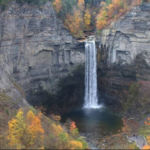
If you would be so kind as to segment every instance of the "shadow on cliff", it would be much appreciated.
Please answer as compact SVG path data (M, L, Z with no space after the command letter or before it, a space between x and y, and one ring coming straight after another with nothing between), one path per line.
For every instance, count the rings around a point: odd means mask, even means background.
M124 64L126 65L119 64L115 64L109 65L106 63L102 63L102 62L98 64L98 88L101 94L101 97L103 97L106 105L113 110L117 112L125 115L128 117L132 117L141 118L146 114L150 112L149 109L149 93L148 89L150 81L150 66L149 61L148 61L150 56L148 52L147 51L143 51L143 52L136 56L136 57L132 65Z
M31 90L28 94L28 101L34 106L43 106L47 109L47 113L60 113L68 111L72 109L74 109L82 107L84 98L84 77L85 75L84 66L80 65L82 66L79 66L72 72L67 76L59 80L57 84L57 91L54 93L49 93L41 88L42 89L38 89L38 91L36 94L36 96ZM38 97L38 101L37 99Z

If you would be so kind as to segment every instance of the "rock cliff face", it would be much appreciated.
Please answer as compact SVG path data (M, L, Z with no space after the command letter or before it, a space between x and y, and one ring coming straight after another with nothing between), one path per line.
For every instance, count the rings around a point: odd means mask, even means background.
M19 86L20 85L26 93L26 97L29 102L36 105L37 101L43 101L47 105L47 101L52 102L48 105L52 105L53 101L56 101L55 104L59 104L62 108L68 102L67 108L71 104L76 105L79 101L83 101L84 91L84 68L76 66L84 64L85 60L84 48L84 44L78 42L72 37L70 33L63 25L61 21L57 17L50 1L40 7L35 7L27 5L21 6L13 2L7 10L0 14L0 83L0 91L5 90L7 94L17 99L22 99L21 105L25 104L22 92ZM127 14L117 21L112 23L110 27L102 31L101 36L98 38L100 46L98 49L98 88L101 93L100 96L105 98L105 104L113 106L123 106L126 100L124 91L128 90L130 84L134 81L144 80L148 81L150 78L150 26L150 4L145 4L139 7L136 7L129 12ZM61 84L57 84L63 77L67 77L61 81ZM56 94L59 90L57 97L52 94ZM71 72L76 69L77 68L76 72ZM14 82L11 78L15 80Z
M14 2L10 5L9 9L0 14L0 65L2 69L14 79L23 88L26 93L28 100L32 99L39 99L36 97L36 93L43 92L51 93L52 92L54 93L56 89L56 84L58 80L65 76L79 65L84 63L84 44L79 43L73 38L68 30L66 30L61 21L58 19L50 1L41 7L35 7L27 5L20 6ZM44 97L43 93L43 97L39 97L42 99Z
M117 21L112 23L111 27L102 31L102 35L100 39L100 43L106 46L108 50L108 60L107 60L109 64L118 64L122 65L127 64L132 64L135 59L137 55L144 51L150 52L150 26L149 28L150 22L150 4L143 4L142 6L138 7L136 7L133 9L128 13ZM150 65L150 60L146 59L147 64Z
M99 38L100 44L100 48L99 53L100 55L98 63L98 81L99 89L101 93L105 98L107 104L112 105L117 107L116 109L120 107L121 111L126 104L128 98L126 93L128 90L130 85L135 81L141 81L143 80L147 82L150 80L150 22L150 4L143 4L142 6L136 7L126 14L121 18L117 21L112 23L107 29L103 30ZM136 108L131 106L133 114L131 115L139 115L138 111L142 111ZM140 104L139 107L144 108Z

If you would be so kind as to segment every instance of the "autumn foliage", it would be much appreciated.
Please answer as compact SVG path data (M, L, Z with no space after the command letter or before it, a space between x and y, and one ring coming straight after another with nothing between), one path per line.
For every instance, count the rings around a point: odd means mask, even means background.
M145 149L150 149L150 120L149 116L145 122L144 121L145 126L141 127L140 132L140 134L145 136L146 137L147 145L144 145L142 149L144 150Z
M76 127L75 123L76 122L72 121L70 127L70 132L73 131Z
M59 12L62 7L61 0L55 0L53 3L53 5L57 13L59 13Z
M75 135L75 137L79 135L79 132L77 127L76 126L75 122L73 121L72 120L70 127L70 132L74 137Z
M51 116L53 120L58 121L62 120L60 119L62 118L58 115L56 115L52 114Z
M27 109L19 109L15 116L9 121L8 122L8 130L2 135L0 135L0 150L2 146L3 149L87 149L88 147L87 143L86 143L82 137L80 137L78 130L75 124L75 122L72 122L69 126L69 130L68 134L66 128L62 127L59 122L60 118L60 116L54 115L52 120L44 115L41 111L33 109L25 108ZM1 145L3 144L4 146Z
M89 31L92 29L97 28L97 30L101 30L111 23L112 21L116 20L120 17L125 13L131 10L134 6L142 4L142 0L96 0L98 1L92 0L65 0L53 0L53 5L59 17L63 20L65 26L69 31L70 29L71 34L76 37L83 37L85 36L84 31Z
M78 6L81 11L84 11L85 8L85 4L84 0L78 0Z
M150 118L148 116L147 121L143 122L146 124L144 125L150 125Z
M145 145L142 149L142 150L149 149L150 149L150 146L149 145Z
M38 116L35 116L33 112L31 111L28 112L26 116L26 118L24 118L24 114L22 110L23 109L19 109L19 110L15 118L8 122L9 127L8 134L7 138L11 147L19 149L24 148L32 148L32 146L36 143L36 139L39 138L40 138L39 148L40 146L42 149L43 135L44 131L41 125L41 121L39 117L40 117L38 113Z
M101 6L104 6L100 10L96 18L96 24L97 30L101 30L102 29L113 21L120 17L121 16L126 12L130 10L133 7L137 5L140 5L142 2L142 0L131 0L129 4L128 1L129 0L112 0L112 2L108 5L107 6L105 2L101 2Z
M82 149L82 143L77 141L72 141L70 142L72 149Z
M85 11L84 18L84 22L85 28L89 28L89 27L91 23L91 15L89 9L86 9Z

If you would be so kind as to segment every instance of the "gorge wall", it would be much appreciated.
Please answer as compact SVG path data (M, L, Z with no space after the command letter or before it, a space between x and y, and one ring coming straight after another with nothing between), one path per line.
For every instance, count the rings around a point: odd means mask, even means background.
M149 18L150 16L150 5L148 4L143 5L139 7L135 7L128 13L117 21L112 23L110 28L106 29L102 31L102 35L100 38L100 43L107 46L108 48L108 58L107 62L111 64L121 64L119 65L128 64L132 64L138 54L144 51L150 52L149 48L150 44L150 26L149 28L150 22ZM149 60L146 60L148 64L149 64Z
M21 105L25 104L25 98L23 92L20 87L20 85L26 94L26 98L31 104L36 105L39 101L45 103L45 105L53 106L54 101L57 106L58 102L61 108L65 106L66 102L68 103L67 107L70 107L70 104L75 105L81 101L83 101L84 93L84 67L83 65L85 61L84 46L83 42L79 42L71 36L70 32L65 28L61 20L57 18L56 14L52 6L51 1L48 1L45 5L38 7L26 5L21 6L13 2L10 4L9 8L0 14L0 76L0 90L5 92L15 99L22 99ZM122 109L123 105L127 102L126 92L129 88L130 84L136 81L149 81L150 77L150 49L149 51L150 43L150 4L144 4L139 7L136 7L101 32L101 35L97 37L96 43L99 45L97 59L98 57L98 89L100 92L100 98L104 98L106 104L118 110L118 108ZM57 97L53 96L57 93ZM76 67L80 65L82 67Z
M50 1L49 0L46 4L40 7L35 7L26 5L21 6L14 2L10 4L9 8L0 14L0 67L18 83L22 87L26 94L28 100L38 101L40 99L44 99L44 93L55 93L57 88L58 88L56 84L58 80L66 76L80 64L83 64L85 59L84 54L84 43L79 43L73 38L68 30L64 26L61 21L58 19ZM36 96L37 93L41 93L40 95ZM1 89L5 89L4 85ZM6 78L3 75L2 78Z
M150 4L144 4L140 6L133 8L131 11L127 13L117 21L112 23L109 27L105 29L101 32L101 36L98 38L100 42L100 48L99 53L100 53L98 70L99 84L99 89L103 92L101 92L108 101L107 102L108 104L117 106L116 103L120 104L122 107L127 102L127 94L125 94L128 90L130 85L135 81L144 81L149 83L150 77L150 18ZM139 103L138 107L144 108ZM135 110L134 106L130 108Z

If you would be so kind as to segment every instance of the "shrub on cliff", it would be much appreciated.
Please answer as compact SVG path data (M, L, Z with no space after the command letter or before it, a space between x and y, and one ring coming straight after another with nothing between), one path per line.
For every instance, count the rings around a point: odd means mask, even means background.
M5 10L5 9L9 3L9 2L14 1L15 1L20 4L22 5L26 3L31 5L35 5L39 6L44 4L48 1L46 0L0 0L0 8L1 10Z
M0 11L1 11L5 10L7 6L10 1L11 0L0 0Z
M38 5L39 6L47 2L47 0L16 0L16 2L22 5L25 3L27 3L31 5Z
M150 113L149 107L150 101L150 94L149 90L150 86L150 81L145 81L141 80L141 81L130 83L129 89L124 94L125 98L122 105L123 105L124 111L126 112L130 112L130 113L134 111L135 112L140 112L139 118L140 116L141 118L145 116L146 114Z

